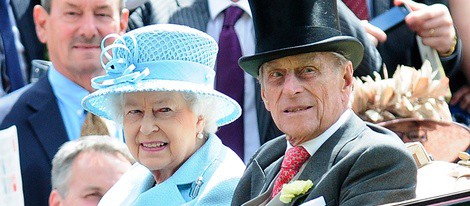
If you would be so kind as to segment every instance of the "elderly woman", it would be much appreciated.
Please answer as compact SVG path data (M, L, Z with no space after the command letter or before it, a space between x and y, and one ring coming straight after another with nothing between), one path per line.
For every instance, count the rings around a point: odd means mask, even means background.
M213 70L218 48L216 42L207 34L187 27L167 24L144 27L132 31L120 37L115 35L109 37L118 38L110 45L103 49L101 57L105 57L109 60L104 66L107 74L93 79L92 84L98 90L84 98L82 104L85 109L97 115L120 122L123 126L126 143L137 162L102 199L99 205L229 205L235 188L245 168L244 164L234 152L222 144L220 139L214 134L218 126L228 124L240 116L241 112L240 106L229 97L213 89L215 74Z

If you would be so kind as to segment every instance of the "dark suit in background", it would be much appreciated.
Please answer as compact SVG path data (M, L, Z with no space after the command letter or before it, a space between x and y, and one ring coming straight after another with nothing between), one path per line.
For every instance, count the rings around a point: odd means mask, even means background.
M62 118L57 103L57 99L54 95L49 81L46 75L25 92L18 100L10 112L5 118L0 127L1 130L12 125L17 125L21 172L23 184L23 190L25 205L47 206L49 194L51 190L51 176L52 160L59 147L68 140L68 138Z
M24 54L26 66L26 76L28 83L30 83L31 73L31 61L34 59L46 59L46 54L45 45L40 42L36 34L33 15L33 9L35 5L40 4L40 0L11 0L10 4L12 8L14 16L15 16L16 24L20 34L20 39L25 49Z
M207 27L210 17L207 0L151 0L141 6L133 10L129 18L129 30L153 24L168 23L184 25L206 32ZM343 34L348 35L355 36L361 40L365 46L365 56L360 66L355 72L356 76L370 75L374 71L380 71L382 62L378 52L374 46L368 40L365 32L360 25L359 21L342 2L339 6L340 14L340 23ZM275 125L269 113L265 108L260 95L260 86L256 80L255 87L255 93L256 108L259 132L260 140L261 145L270 140L282 134Z

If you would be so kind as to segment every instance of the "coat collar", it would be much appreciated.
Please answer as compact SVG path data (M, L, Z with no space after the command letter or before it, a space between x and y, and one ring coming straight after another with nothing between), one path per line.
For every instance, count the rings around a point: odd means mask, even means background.
M317 185L325 173L337 162L340 151L344 148L346 144L357 138L363 131L366 127L365 122L360 119L355 113L332 135L308 161L306 166L301 174L298 179L303 180L311 179L314 185L311 190L311 191L315 189L315 185ZM297 199L305 199L302 197L307 196L307 199L312 199L317 197L310 196L311 193L307 193L303 195L296 198Z
M36 83L31 87L29 93L31 94L26 103L34 112L28 117L28 121L36 135L36 137L45 151L50 161L52 160L59 147L68 140L68 138L62 118L58 107L57 100L52 91L50 83L46 74Z
M202 177L204 182L207 182L205 172L212 164L218 160L218 155L222 149L222 145L221 140L212 134L209 137L206 143L191 156L170 178L141 194L136 202L153 202L156 200L163 200L166 202L171 202L177 204L183 204L186 202L181 193L179 187L184 186L189 186L201 177ZM202 184L201 192L206 185Z

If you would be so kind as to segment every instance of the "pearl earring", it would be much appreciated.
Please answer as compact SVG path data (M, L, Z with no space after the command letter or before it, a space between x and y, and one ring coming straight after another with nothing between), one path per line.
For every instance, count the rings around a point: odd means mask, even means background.
M204 137L205 136L201 133L203 132L198 132L196 137L199 139L203 139Z

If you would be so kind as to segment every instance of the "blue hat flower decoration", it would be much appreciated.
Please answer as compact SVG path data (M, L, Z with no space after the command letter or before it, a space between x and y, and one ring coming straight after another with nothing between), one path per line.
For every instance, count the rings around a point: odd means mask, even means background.
M92 79L92 86L97 90L85 97L82 101L82 106L87 110L97 115L112 120L112 96L121 93L154 91L171 92L187 92L197 94L215 103L217 117L217 125L221 126L232 122L241 115L241 109L237 102L229 97L213 89L215 76L214 67L218 50L218 46L214 39L205 33L186 26L167 24L158 24L135 29L121 36L114 34L106 36L102 42L101 63L107 74ZM108 38L117 38L111 45L104 46Z

